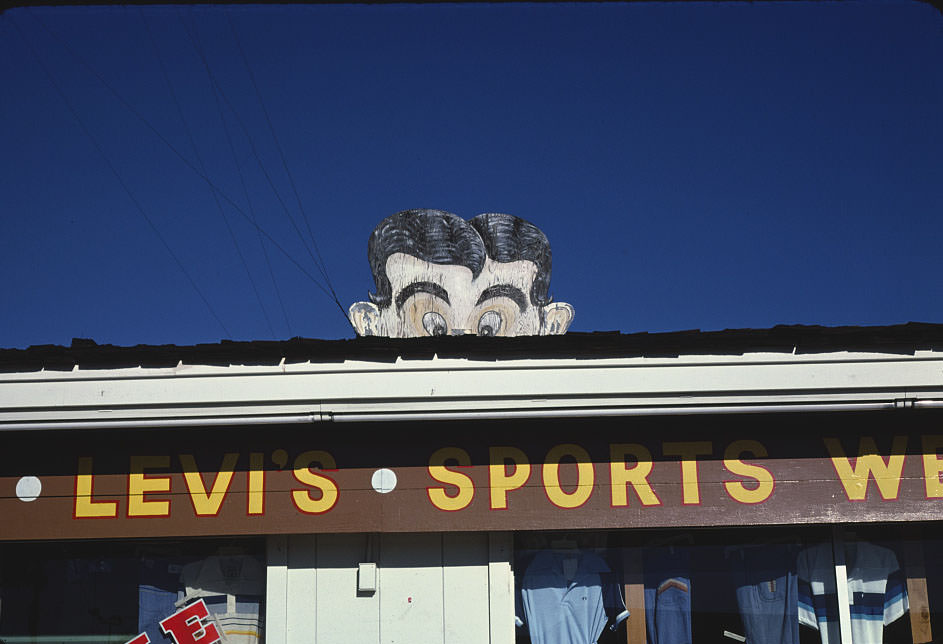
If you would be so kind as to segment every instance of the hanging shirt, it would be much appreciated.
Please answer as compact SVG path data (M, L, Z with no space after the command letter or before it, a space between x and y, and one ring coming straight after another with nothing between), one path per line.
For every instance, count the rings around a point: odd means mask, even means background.
M856 542L847 545L848 595L850 605L852 640L856 644L881 644L883 637L883 627L892 623L908 611L909 607L904 578L895 555L890 549L864 542ZM798 554L797 569L799 580L798 610L800 623L819 630L822 644L840 644L840 639L837 595L832 550L830 544L821 544L802 551Z
M798 583L796 571L796 557L798 548L788 544L764 544L729 548L725 551L736 581L736 597L747 641L751 644L799 644L798 599Z
M532 644L595 644L611 615L614 627L628 617L621 591L620 582L603 559L591 551L560 552L547 550L537 554L524 574L521 593L523 609Z
M265 590L265 569L254 557L242 555L238 556L212 556L185 566L180 579L185 588L185 596L177 604L183 605L202 598L220 632L223 644L258 644L262 636L261 606Z

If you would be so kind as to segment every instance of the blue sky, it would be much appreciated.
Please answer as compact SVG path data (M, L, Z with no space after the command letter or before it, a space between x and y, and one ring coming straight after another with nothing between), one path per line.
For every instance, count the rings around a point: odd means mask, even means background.
M74 336L122 345L353 335L338 307L309 276L319 278L311 236L344 309L374 288L365 256L367 237L382 217L407 208L433 207L469 217L481 212L510 212L534 222L548 234L555 255L551 294L577 309L572 330L660 331L774 326L778 324L889 324L910 321L943 322L943 160L943 14L919 2L372 5L18 8L0 16L0 347L69 343Z

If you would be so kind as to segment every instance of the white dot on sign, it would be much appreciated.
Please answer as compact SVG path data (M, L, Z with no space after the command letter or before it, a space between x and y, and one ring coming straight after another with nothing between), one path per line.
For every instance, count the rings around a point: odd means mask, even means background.
M371 482L373 489L379 493L383 494L391 492L396 486L397 482L396 474L391 469L383 468L375 471L372 476Z
M24 502L30 502L35 500L41 495L42 485L40 479L34 476L24 476L18 480L15 490L17 497Z

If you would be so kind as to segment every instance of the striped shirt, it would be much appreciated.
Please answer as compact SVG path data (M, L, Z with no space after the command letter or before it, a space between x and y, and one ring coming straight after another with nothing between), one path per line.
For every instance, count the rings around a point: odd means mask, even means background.
M265 568L253 557L245 555L229 556L213 556L188 565L183 569L182 580L185 587L185 596L177 603L182 605L199 598L203 599L212 619L219 629L222 644L257 644L262 641L262 607L265 588Z
M864 542L846 544L848 577L848 596L850 607L852 639L856 644L882 644L883 628L905 614L909 608L904 577L894 553L890 549ZM839 628L838 603L832 550L830 544L821 544L802 551L798 554L797 569L799 579L798 606L800 623L818 630L823 644L837 644L841 642Z

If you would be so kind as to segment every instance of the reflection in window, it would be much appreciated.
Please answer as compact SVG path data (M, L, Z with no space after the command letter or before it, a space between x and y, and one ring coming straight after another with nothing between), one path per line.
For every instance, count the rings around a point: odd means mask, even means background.
M583 547L574 539L562 538L551 541L550 547L532 551L518 561L522 571L515 622L520 627L526 626L532 642L541 644L547 642L596 642L610 621L612 631L628 616L623 599L619 567L610 562L606 551Z
M0 548L0 642L7 644L60 644L84 642L123 644L143 632L152 643L164 644L171 641L161 630L159 622L196 601L202 600L210 613L207 622L213 622L228 644L260 644L263 640L265 576L261 541L208 541L27 544L3 544Z
M932 642L933 607L943 604L943 595L934 603L934 565L924 557L926 541L895 539L897 529L887 525L868 535L850 534L833 542L832 532L819 529L756 529L648 532L635 531L548 533L518 533L514 562L518 644L597 644L626 643L668 644L740 642L755 644L840 644L842 614L846 615L853 644L898 644ZM847 610L838 608L842 599L847 599ZM834 555L836 545L841 550L838 562Z

